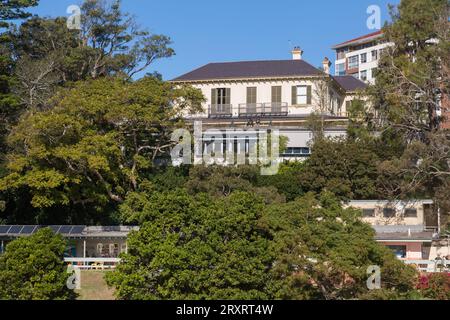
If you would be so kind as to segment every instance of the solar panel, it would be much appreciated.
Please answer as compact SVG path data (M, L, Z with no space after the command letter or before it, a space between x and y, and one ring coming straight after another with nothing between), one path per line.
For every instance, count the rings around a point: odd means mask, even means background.
M57 225L52 225L54 226L49 226L47 227L51 228L54 233L58 233L59 230L61 226Z
M72 226L61 226L60 231L59 229L59 233L64 234L69 234L72 228Z
M70 234L80 234L84 231L85 227L86 226L73 226L72 231L71 229Z
M6 234L10 228L12 226L3 225L1 226L0 227L0 234Z
M21 234L31 234L35 231L36 227L37 226L24 226L22 230L21 229Z
M9 229L8 234L19 234L21 230L24 227L20 225L14 225Z

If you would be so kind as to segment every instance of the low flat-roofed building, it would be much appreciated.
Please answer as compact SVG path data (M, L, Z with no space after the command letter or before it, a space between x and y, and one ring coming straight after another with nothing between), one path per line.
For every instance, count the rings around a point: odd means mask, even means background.
M138 227L124 226L78 226L56 225L49 226L27 225L0 225L0 253L4 253L7 243L18 238L32 235L42 228L49 227L57 234L60 234L67 240L68 244L65 256L67 258L116 258L122 253L127 252L127 240L128 236L131 232L139 229Z

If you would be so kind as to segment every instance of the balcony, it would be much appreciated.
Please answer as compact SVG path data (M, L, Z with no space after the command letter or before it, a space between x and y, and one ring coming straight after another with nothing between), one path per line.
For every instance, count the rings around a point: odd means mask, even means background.
M219 105L209 105L209 111L208 113L210 118L229 118L233 116L233 114L232 109L233 109L231 104L221 104Z
M278 116L280 117L288 115L288 103L257 103L253 104L239 104L239 109L238 111L239 117L263 117Z

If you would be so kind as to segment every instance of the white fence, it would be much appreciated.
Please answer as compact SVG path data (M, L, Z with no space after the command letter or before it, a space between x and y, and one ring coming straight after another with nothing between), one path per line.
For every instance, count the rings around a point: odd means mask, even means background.
M69 264L76 268L84 270L97 270L114 269L118 263L122 260L118 258L64 258L64 261Z

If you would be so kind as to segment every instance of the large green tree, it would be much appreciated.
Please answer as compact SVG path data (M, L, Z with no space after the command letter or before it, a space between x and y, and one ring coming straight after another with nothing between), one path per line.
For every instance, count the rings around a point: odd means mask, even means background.
M74 298L74 292L67 287L67 281L70 275L67 270L64 264L63 258L66 247L66 243L60 235L55 235L51 229L41 229L32 236L20 238L9 243L4 254L0 255L0 300L51 300L70 299Z
M449 200L450 170L450 143L447 130L443 130L444 120L441 113L445 98L449 96L450 80L450 29L448 21L450 4L447 0L402 0L397 7L392 7L392 23L383 28L386 39L391 45L387 48L382 56L377 74L377 82L369 90L378 116L377 127L386 142L395 147L396 151L380 165L380 171L383 175L384 193L390 197L434 197L443 209L442 212L450 212Z
M342 138L326 138L316 140L312 148L312 156L306 161L305 166L298 178L300 184L305 191L313 191L319 193L323 190L327 190L332 192L343 200L362 199L372 199L377 197L376 179L378 175L377 170L377 157L373 147L365 141Z
M416 271L395 258L391 251L374 241L374 229L360 220L361 212L353 209L343 209L339 200L327 192L317 198L311 193L290 203L266 205L263 198L241 191L232 192L228 197L212 197L204 194L190 195L182 189L164 193L144 192L130 194L121 207L120 213L124 222L141 224L141 229L130 236L128 253L122 256L122 262L115 271L107 276L108 285L115 286L118 299L333 299L384 298L397 299L419 297L414 287L417 277ZM376 292L369 292L366 285L368 266L379 265L382 273L382 289Z
M71 88L62 91L52 99L47 110L26 112L8 139L12 150L8 155L7 174L0 182L0 190L11 200L7 204L7 211L14 215L17 208L25 199L30 198L32 206L37 209L56 208L60 213L62 208L73 211L76 216L59 215L60 217L52 217L52 221L76 223L86 222L96 223L79 213L94 211L101 215L103 208L122 202L127 192L139 190L139 185L152 167L155 159L168 153L173 143L170 138L173 130L183 125L181 114L186 110L199 108L203 98L200 92L189 87L174 87L170 84L150 77L134 82L116 78L109 78L80 82ZM36 216L31 212L27 219L41 223L47 220L36 221ZM15 201L14 194L30 194L25 198L21 197ZM175 108L174 101L178 102Z
M412 298L419 296L414 288L417 278L416 271L394 257L388 249L374 241L375 232L372 227L361 221L361 211L352 209L343 209L340 202L331 193L324 193L317 197L310 193L294 202L268 207L260 225L269 230L273 237L270 248L275 254L276 260L271 271L271 281L268 288L277 299L360 299L382 298L391 299ZM367 270L369 266L380 266L382 289L371 292L367 289Z
M66 18L61 17L54 19L35 17L25 22L17 28L13 28L8 34L11 39L11 54L16 63L15 73L19 81L14 88L20 98L23 105L29 108L44 106L47 99L53 95L57 87L71 81L77 81L115 75L121 75L131 78L148 68L156 59L173 56L174 50L170 47L171 41L169 37L162 35L152 34L138 27L134 17L122 11L120 1L107 2L99 0L86 0L81 7L81 30L67 28Z
M213 199L205 195L190 196L183 190L149 196L141 195L139 201L135 196L122 207L122 213L128 221L137 221L141 223L141 231L131 234L128 243L129 249L115 272L107 275L108 283L116 288L117 297L121 299L195 299L265 299L269 298L265 288L268 278L268 271L273 260L272 254L269 248L269 239L263 229L259 228L258 224L264 205L262 199L250 194L240 192L234 193L227 198Z

